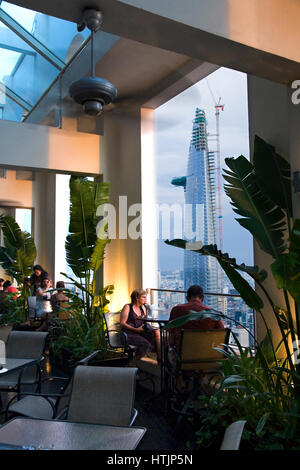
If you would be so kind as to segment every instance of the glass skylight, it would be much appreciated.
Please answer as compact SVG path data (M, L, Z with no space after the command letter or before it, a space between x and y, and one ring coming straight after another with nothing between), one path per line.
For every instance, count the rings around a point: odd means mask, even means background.
M86 42L90 34L88 29L78 33L76 24L17 6L4 1L0 1L0 100L1 108L0 119L21 120L37 102L67 65ZM3 99L3 93L8 100Z

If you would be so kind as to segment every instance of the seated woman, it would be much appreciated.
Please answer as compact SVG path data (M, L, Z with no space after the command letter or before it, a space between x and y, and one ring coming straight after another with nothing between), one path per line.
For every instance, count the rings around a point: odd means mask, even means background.
M48 291L51 287L51 280L47 278L45 278L42 282L41 286L37 288L36 293L36 316L44 319L49 316L48 315L52 313L51 298L51 293Z
M160 360L160 335L159 330L151 328L151 326L143 321L147 316L146 303L147 299L145 290L137 289L131 293L131 303L124 306L121 312L120 323L122 328L126 333L128 337L128 343L131 345L136 346L135 355L133 360L130 364L130 366L135 366L137 360L144 356L149 350L156 351L158 363Z

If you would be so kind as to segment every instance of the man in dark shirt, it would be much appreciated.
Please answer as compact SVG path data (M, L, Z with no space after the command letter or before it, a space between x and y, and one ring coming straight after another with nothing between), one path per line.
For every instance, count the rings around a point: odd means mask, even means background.
M170 321L188 314L190 311L194 311L198 312L210 308L202 304L204 298L202 286L201 288L199 285L190 286L187 292L187 303L178 305L172 308L170 315ZM174 347L178 352L180 344L181 329L200 329L204 330L224 328L224 324L221 320L217 321L210 318L205 318L205 319L189 321L180 328L171 328L168 330L169 332L168 342L170 347Z

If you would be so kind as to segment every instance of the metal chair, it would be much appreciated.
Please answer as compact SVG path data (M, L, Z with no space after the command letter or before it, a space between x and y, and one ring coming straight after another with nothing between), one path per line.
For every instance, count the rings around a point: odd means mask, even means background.
M126 365L132 360L134 353L135 347L128 345L128 338L126 333L121 329L120 320L120 312L114 313L108 312L110 313L104 313L104 317L106 326L106 332L105 332L109 347L113 350L119 353L119 358L111 360L116 365ZM107 363L108 365L110 360L108 360Z
M29 296L27 297L28 315L28 319L32 319L31 318L35 319L36 317L36 296Z
M131 362L133 358L135 350L135 346L128 344L128 337L126 333L121 329L120 320L120 312L113 313L108 311L108 313L104 313L104 317L106 326L106 330L105 334L110 348L120 354L115 358L103 360L98 365L105 366L125 366ZM145 376L136 378L137 383L150 382L152 386L152 391L154 394L155 388L154 379L147 373L145 373Z
M199 392L203 393L204 389L201 383L206 375L216 375L220 370L222 363L226 359L221 350L225 350L229 340L230 333L230 329L224 328L225 329L202 330L186 329L181 331L181 337L180 348L178 354L174 349L174 356L176 359L173 364L168 360L166 370L171 379L171 387L173 395L173 401L172 410L179 414L177 421L177 427L184 416L190 416L187 412L188 408ZM182 390L177 388L178 377L187 380L189 386ZM215 350L216 346L219 350Z
M240 420L235 422L234 422L226 428L223 439L221 445L220 450L239 450L240 444L241 439L246 421L244 420Z
M60 391L57 393L21 393L19 401L16 401L17 396L13 397L7 404L5 415L5 420L7 420L9 415L17 416L19 415L31 418L42 419L54 419L58 413L65 409L69 401L72 378L70 377L57 377L53 376L45 379L42 383L42 386L46 382L63 381L64 385L60 387ZM80 365L87 366L97 355L99 351L97 350L76 363L76 366Z
M132 368L112 367L78 366L75 370L73 378L69 404L65 411L60 413L57 418L75 422L81 422L93 424L98 424L122 426L131 426L137 415L137 411L134 407L136 378L137 368Z
M37 385L37 390L40 390L41 374L41 368L40 364L43 359L43 355L46 344L47 332L17 331L10 331L6 344L6 358L13 358L36 359L37 363L29 366L21 370L13 371L4 375L3 377L0 377L0 391L15 392L20 396L21 386L26 385Z

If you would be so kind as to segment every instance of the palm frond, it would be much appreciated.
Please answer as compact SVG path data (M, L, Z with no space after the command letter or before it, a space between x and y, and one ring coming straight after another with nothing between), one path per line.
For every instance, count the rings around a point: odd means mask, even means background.
M235 159L230 157L224 160L231 171L224 170L224 177L228 184L224 184L225 192L230 197L234 212L243 217L236 220L254 236L262 250L269 254L276 259L286 250L286 246L284 242L285 214L262 190L255 175L253 166L243 155Z

